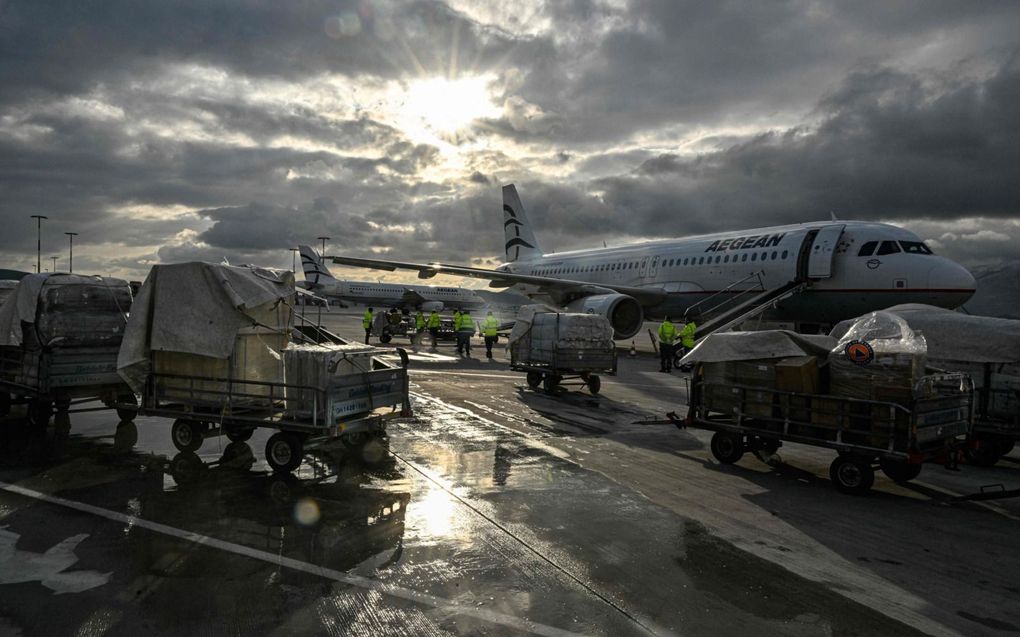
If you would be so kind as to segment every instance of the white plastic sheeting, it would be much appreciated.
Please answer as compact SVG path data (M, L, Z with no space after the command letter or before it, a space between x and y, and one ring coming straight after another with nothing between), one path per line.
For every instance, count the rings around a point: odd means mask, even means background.
M21 346L26 339L22 331L22 323L35 324L38 317L39 305L46 290L62 286L88 287L102 294L108 289L111 298L104 301L123 299L125 307L113 317L115 326L122 327L125 316L130 309L130 294L127 281L115 278L55 273L29 274L20 280L13 292L0 308L0 346Z
M906 304L890 308L883 311L902 318L911 329L922 334L927 344L927 354L929 359L977 362L1020 362L1020 321L969 315L931 306L918 304ZM830 334L841 339L860 318L838 323Z
M226 359L233 353L238 335L243 328L262 327L289 334L291 312L277 312L280 301L293 306L294 276L290 271L274 271L248 266L233 266L192 262L179 264L153 266L135 300L118 357L118 372L136 390L141 387L150 368L150 352L168 352Z
M812 355L824 358L836 344L836 340L826 335L803 335L787 330L764 330L760 331L732 332L714 333L703 339L689 352L682 358L682 364L768 359Z

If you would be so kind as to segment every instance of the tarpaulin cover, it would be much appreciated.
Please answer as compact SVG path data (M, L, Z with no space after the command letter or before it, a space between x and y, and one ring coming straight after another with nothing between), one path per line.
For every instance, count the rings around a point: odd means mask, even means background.
M149 369L150 351L164 351L226 359L232 354L239 330L261 323L265 327L289 332L289 318L281 325L264 323L290 314L267 310L283 299L292 304L294 293L294 278L292 272L268 270L249 266L234 266L192 262L179 264L153 266L136 297L118 356L118 371L125 380L136 389L142 386Z
M530 304L521 306L515 319L514 325L508 338L508 343L512 344L520 339L530 331L535 314L539 313L556 312L548 306L541 304Z
M835 339L824 335L803 335L787 330L765 330L763 331L729 332L711 334L699 342L682 360L683 364L702 362L702 363L780 358L809 355L819 356L824 358L836 343Z
M2 307L6 299L12 295L13 291L18 286L18 281L14 280L0 280L0 307Z
M56 273L29 274L20 280L14 291L0 309L0 346L19 346L23 344L26 336L22 331L22 323L35 324L45 291L66 286L89 289L103 295L101 306L97 311L107 314L111 314L109 307L112 301L112 323L119 328L123 326L125 314L129 311L131 303L130 291L127 281L115 278ZM81 302L74 310L88 312L87 300ZM118 312L116 308L122 300L124 307ZM109 297L104 293L109 290Z
M977 362L1020 362L1020 321L1007 319L974 316L932 306L917 304L903 304L883 311L903 318L912 330L919 332L923 335L927 344L927 355L929 359ZM838 323L830 334L840 340L862 317Z

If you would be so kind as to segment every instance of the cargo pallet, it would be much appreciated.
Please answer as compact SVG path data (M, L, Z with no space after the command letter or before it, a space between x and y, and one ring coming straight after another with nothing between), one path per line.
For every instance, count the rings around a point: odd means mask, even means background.
M305 452L337 438L350 447L360 447L374 437L384 435L388 420L411 415L406 353L398 349L403 365L332 377L326 388L277 382L247 380L235 378L153 373L147 377L138 411L141 415L174 418L170 440L179 451L197 451L207 437L224 435L233 442L247 441L258 427L276 429L277 433L270 437L265 448L265 458L274 471L289 472L299 466Z
M531 338L527 337L510 344L510 370L526 372L526 382L532 389L536 389L541 385L546 392L553 392L557 386L575 385L588 388L592 394L598 394L601 387L600 373L615 376L617 371L617 355L615 344L603 350L550 347L552 348L534 348ZM556 320L556 340L559 334L560 314L556 313Z
M675 424L714 431L710 446L713 456L723 464L734 464L748 451L772 455L786 442L832 449L839 454L830 466L829 475L836 488L844 493L859 494L867 492L873 486L875 465L896 482L907 482L917 477L926 461L954 464L971 430L973 415L973 383L967 374L940 374L922 377L915 386L916 395L926 396L903 404L826 395L781 391L755 386L703 381L696 369L690 392L690 408L685 421Z

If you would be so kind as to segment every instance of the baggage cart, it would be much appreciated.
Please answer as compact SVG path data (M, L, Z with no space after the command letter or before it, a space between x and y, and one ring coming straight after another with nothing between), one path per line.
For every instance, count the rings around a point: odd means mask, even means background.
M980 363L960 361L931 361L934 367L967 373L975 380L975 418L966 453L968 463L983 467L995 465L1001 458L1012 451L1020 437L1020 363Z
M138 413L174 419L170 440L180 451L196 451L206 437L223 434L235 442L246 441L258 427L276 429L265 446L266 461L276 471L291 471L300 464L304 451L336 437L352 447L362 445L374 436L384 435L387 421L410 414L406 353L397 349L401 362L396 366L379 357L393 352L363 345L289 345L293 330L294 279L292 273L201 263L154 266L139 292L119 353L118 372L142 393Z
M875 466L898 483L916 478L925 462L953 463L964 445L973 419L973 383L968 375L959 373L929 375L920 378L915 385L912 398L895 402L859 399L826 394L808 394L776 390L759 386L706 381L699 363L692 378L689 412L683 425L712 431L711 452L720 463L735 464L747 450L770 456L786 442L832 449L838 454L830 467L829 476L839 491L855 494L865 493L873 486Z
M612 327L604 317L588 314L570 314L550 312L536 312L521 316L511 335L509 346L511 370L525 372L527 384L534 390L541 385L548 393L563 385L574 385L587 387L592 394L598 394L601 387L600 374L615 375L617 370L617 356L615 343L612 339ZM596 338L568 338L566 322L579 320L593 324L602 335Z
M115 409L121 422L135 418L135 395L117 373L117 355L132 300L128 281L111 278L56 274L36 274L24 277L0 312L0 416L8 414L14 405L26 405L29 423L44 427L53 415L57 426L66 427L70 425L69 413ZM85 405L102 401L103 407Z

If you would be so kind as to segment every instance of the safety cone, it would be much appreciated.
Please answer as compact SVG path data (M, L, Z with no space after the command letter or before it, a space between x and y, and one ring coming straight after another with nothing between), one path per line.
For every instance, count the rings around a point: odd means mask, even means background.
M635 344L633 340L632 343L629 353L630 358L631 357L635 357L637 354Z

